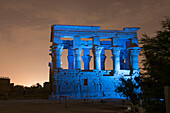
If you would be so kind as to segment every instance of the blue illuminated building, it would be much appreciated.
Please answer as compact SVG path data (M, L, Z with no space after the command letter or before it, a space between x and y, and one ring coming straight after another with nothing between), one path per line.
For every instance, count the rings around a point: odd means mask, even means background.
M68 25L52 25L51 34L51 40L52 44L50 48L51 62L49 63L50 71L51 94L51 99L56 99L60 96L67 96L71 99L87 99L85 98L94 99L117 98L123 98L115 92L115 87L118 82L120 77L130 78L129 77L139 76L139 71L138 57L140 50L138 46L137 30L140 28L136 27L131 28L127 27L122 30L101 30L99 26L90 26ZM113 70L105 70L105 65L107 65L105 62L106 57L105 50L109 50L112 54ZM67 58L68 64L68 69L63 69L61 66L62 53L64 49L68 49L68 54ZM90 70L89 66L90 60L93 60L94 64L94 68ZM82 70L82 61L84 63L84 67ZM90 56L90 51L94 54Z

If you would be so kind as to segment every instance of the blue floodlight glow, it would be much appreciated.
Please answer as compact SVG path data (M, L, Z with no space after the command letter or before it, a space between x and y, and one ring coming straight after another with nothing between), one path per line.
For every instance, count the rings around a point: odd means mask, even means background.
M125 97L121 97L120 94L116 93L115 90L119 82L119 77L129 78L133 76L139 76L139 72L138 55L141 49L138 47L137 30L140 28L126 28L123 30L100 30L100 26L87 26L65 25L52 25L52 33L51 37L52 45L50 50L51 54L52 60L50 64L50 74L51 90L51 94L50 99L57 99L61 96L68 96L69 99L99 99L114 98L118 98L125 99ZM107 65L105 61L106 57L105 50L109 50L112 52L113 66L113 70L105 70L105 65ZM61 57L63 49L68 49L68 54L67 58L68 62L68 69L62 69L61 64ZM90 54L90 50L92 50L94 63L94 69L89 71L89 63L92 57ZM84 64L84 70L81 70L81 57ZM91 40L81 40L81 38L93 39ZM67 38L73 38L73 40L67 40ZM83 57L80 56L83 49ZM100 40L102 39L109 39L107 40Z

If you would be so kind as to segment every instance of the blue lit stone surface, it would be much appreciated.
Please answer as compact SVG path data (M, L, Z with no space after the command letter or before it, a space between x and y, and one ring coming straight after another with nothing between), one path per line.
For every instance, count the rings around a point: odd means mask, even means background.
M139 76L139 70L138 57L140 50L138 46L137 30L140 29L135 27L131 28L127 27L122 30L100 30L100 26L89 26L67 25L52 25L51 34L51 41L52 43L50 52L51 60L50 64L49 62L50 72L51 94L50 99L58 99L59 96L67 96L71 99L93 99L116 98L125 98L116 93L115 92L115 87L118 83L120 77L128 78L132 76ZM105 50L109 50L112 54L113 66L113 70L105 70L105 65L107 65L105 61L106 57ZM61 65L62 53L63 49L68 49L68 54L67 58L68 64L68 69L62 69ZM90 49L93 54L94 65L93 70L90 70L89 65L92 56L90 56ZM84 70L81 69L81 61L85 62L84 63Z

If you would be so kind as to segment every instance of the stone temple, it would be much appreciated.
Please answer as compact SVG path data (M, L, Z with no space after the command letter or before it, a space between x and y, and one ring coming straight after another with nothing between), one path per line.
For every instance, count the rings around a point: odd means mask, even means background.
M101 30L99 26L90 26L68 25L52 25L51 30L51 40L52 44L50 47L51 62L49 63L50 71L51 97L51 99L58 99L59 96L68 96L69 99L87 99L85 98L94 99L117 98L123 98L115 92L116 83L117 85L120 77L130 78L129 77L139 76L139 68L138 57L140 50L138 44L137 31L141 28L135 27L130 27L132 28L127 27L122 30ZM105 62L106 57L105 53L106 49L110 51L112 55L112 59L111 63L113 64L113 69L109 70L105 70L105 65L107 65ZM60 66L62 66L62 60L67 60L68 64L68 69L64 69ZM67 49L68 53L67 59L62 59L62 53L64 49ZM90 70L90 64L89 64L92 59L94 64L94 68ZM93 55L89 56L91 51ZM82 69L83 65L85 67Z

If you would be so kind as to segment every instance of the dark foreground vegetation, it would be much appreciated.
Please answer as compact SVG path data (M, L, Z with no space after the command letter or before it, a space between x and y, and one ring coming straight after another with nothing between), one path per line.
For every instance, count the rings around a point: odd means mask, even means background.
M142 45L142 52L141 52L143 67L141 70L141 79L132 78L127 80L122 78L120 79L121 83L118 87L116 91L127 97L131 102L134 106L141 106L146 112L151 113L164 113L166 112L165 101L165 92L164 87L168 86L169 88L170 84L170 68L169 70L170 64L170 58L169 60L170 54L170 19L169 17L165 17L165 18L161 23L161 29L157 31L154 37L149 37L148 35L144 34L140 42Z
M26 87L18 85L15 86L11 88L11 92L9 94L9 98L12 99L12 98L15 99L48 99L48 97L50 92L49 88L50 89L49 87L43 87L38 83L34 85L33 85L30 87Z
M7 93L7 90L6 92L2 92L1 90L0 95L0 100L9 100L14 99L12 100L17 99L48 99L50 91L50 88L48 83L43 87L38 83L34 85L33 85L30 87L25 87L21 85L15 85L14 87L13 83L11 84L10 85L10 89Z
M170 68L169 70L170 64L170 18L168 17L164 17L166 18L162 21L161 22L161 29L156 31L156 33L154 37L149 37L148 35L144 34L140 42L142 46L142 52L141 52L143 68L141 70L141 79L135 78L127 79L127 80L122 78L120 79L121 83L120 86L118 86L116 91L127 97L131 102L134 106L141 106L146 112L151 113L164 113L166 112L165 97L165 92L164 87L170 87Z
M170 54L170 19L169 17L165 17L165 21L164 19L161 23L161 29L156 31L156 35L154 37L150 37L145 34L144 34L142 39L141 40L141 44L143 44L142 51L142 53L144 57L143 62L142 60L144 66L142 76L143 81L141 86L143 91L143 105L147 111L151 113L151 112L156 113L154 112L164 113L166 112L165 105L165 101L164 86L170 86L170 68L169 70L170 64L170 58L169 60Z
M154 37L149 37L148 35L144 34L140 42L142 45L142 50L141 54L143 58L142 59L143 67L141 70L141 76L128 79L121 78L120 81L121 81L120 86L117 87L116 91L124 96L126 96L130 101L131 108L136 109L131 111L132 112L139 112L139 108L145 109L144 110L148 113L165 113L166 111L165 102L165 92L164 87L166 86L170 86L170 68L169 70L170 64L170 58L169 60L170 54L170 20L169 16L164 18L166 19L161 22L161 29L157 31ZM30 87L26 87L18 85L16 86L11 86L11 89L7 96L8 96L8 99L48 99L49 94L50 90L50 88L47 84L47 87L43 87L39 84L37 82L37 84ZM79 108L75 106L78 106L82 104L78 104L73 107L74 108L75 107L80 110L75 111L73 110L75 112L80 112L82 111L81 107ZM101 105L97 105L97 106L94 111L97 113L100 111L97 111L103 103ZM58 106L59 107L61 111L66 109L61 107L55 103L54 102L54 106ZM52 101L48 101L50 102L45 102L45 104L51 104ZM97 104L89 104L94 107ZM5 94L1 93L0 92L0 97ZM119 107L119 111L124 108ZM18 106L22 105L22 101L19 105ZM13 107L13 104L11 104L11 107ZM29 104L25 106L28 106L32 104ZM41 105L38 107L41 109ZM114 106L117 104L113 105L113 102L112 105ZM107 111L110 112L114 112L112 111ZM7 105L8 107L8 103L7 101ZM67 111L65 112L69 112L71 111ZM91 108L88 109L92 109L92 106ZM35 108L37 111L36 107ZM115 110L117 109L116 107Z

